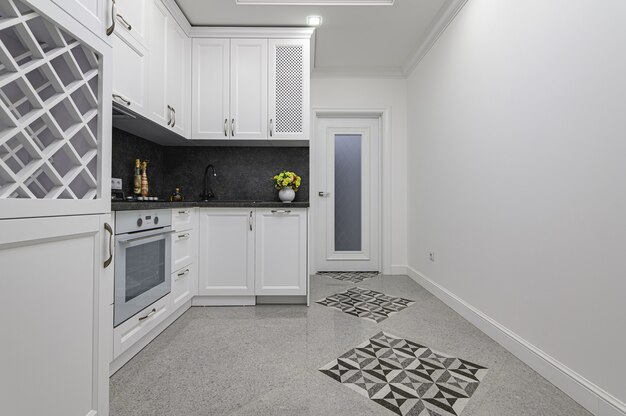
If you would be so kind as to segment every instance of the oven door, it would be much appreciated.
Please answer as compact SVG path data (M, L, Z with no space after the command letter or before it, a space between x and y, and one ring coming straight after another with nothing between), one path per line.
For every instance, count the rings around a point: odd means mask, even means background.
M116 235L115 291L114 308L114 326L117 326L169 293L171 288L171 243L169 227L167 228L131 234Z

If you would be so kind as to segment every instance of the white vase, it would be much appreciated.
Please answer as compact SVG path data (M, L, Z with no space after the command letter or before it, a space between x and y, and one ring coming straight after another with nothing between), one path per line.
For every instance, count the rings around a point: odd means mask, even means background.
M296 194L294 190L290 187L288 187L279 190L279 199L284 203L291 203L295 198Z

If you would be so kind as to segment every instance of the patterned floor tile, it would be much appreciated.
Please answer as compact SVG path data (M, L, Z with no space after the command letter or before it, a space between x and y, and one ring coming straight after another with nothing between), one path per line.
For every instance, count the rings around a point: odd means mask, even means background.
M376 277L381 274L378 272L317 272L316 274L321 276L328 277L338 280L351 282L355 283L359 283L366 279Z
M398 312L413 304L414 301L398 297L392 297L376 291L356 287L327 297L316 302L321 305L327 306L355 316L370 320L378 323Z
M323 373L397 414L403 416L459 416L487 372L486 368L461 359L439 353L417 343L381 332L370 339L319 369Z

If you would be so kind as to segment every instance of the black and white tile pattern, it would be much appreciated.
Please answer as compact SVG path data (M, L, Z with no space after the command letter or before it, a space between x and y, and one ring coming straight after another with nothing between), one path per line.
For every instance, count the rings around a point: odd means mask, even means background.
M415 302L414 301L398 297L394 297L372 290L356 287L345 291L334 294L318 301L316 303L336 309L349 314L376 322L380 322L411 305Z
M354 283L359 283L366 279L375 277L379 276L380 272L318 272L317 275L328 277L338 280L344 281L348 281Z
M399 415L406 416L459 416L487 372L486 368L461 359L436 352L425 346L380 331L380 333L319 369L321 372Z

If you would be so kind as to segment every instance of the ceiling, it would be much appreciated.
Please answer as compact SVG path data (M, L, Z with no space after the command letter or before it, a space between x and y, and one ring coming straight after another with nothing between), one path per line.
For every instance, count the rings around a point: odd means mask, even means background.
M191 24L195 26L305 26L307 15L319 15L323 17L323 24L317 28L315 37L314 74L374 74L403 76L418 54L424 50L428 43L433 41L433 34L443 29L445 19L454 17L450 12L452 5L465 2L457 0L396 0L394 6L366 6L352 5L348 6L326 5L304 6L282 5L278 6L256 5L237 5L235 0L175 0Z

